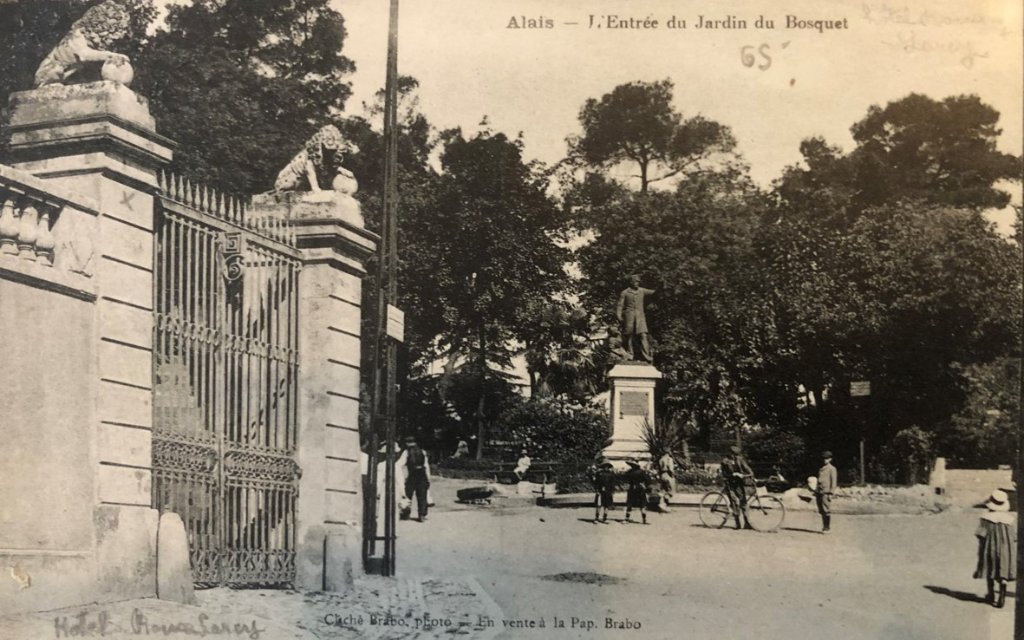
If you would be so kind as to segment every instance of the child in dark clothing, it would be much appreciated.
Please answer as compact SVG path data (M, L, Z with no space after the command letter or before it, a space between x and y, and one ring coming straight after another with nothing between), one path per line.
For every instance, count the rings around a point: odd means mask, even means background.
M647 524L646 512L647 494L648 475L640 466L638 462L632 458L626 461L630 468L625 474L625 478L628 483L626 512L625 523L632 522L631 517L632 508L638 508L640 512L643 524Z
M598 522L600 516L600 521L606 523L607 517L608 509L613 507L613 495L616 485L616 477L614 472L612 463L605 461L599 464L593 477L593 481L595 490L595 514L594 523Z

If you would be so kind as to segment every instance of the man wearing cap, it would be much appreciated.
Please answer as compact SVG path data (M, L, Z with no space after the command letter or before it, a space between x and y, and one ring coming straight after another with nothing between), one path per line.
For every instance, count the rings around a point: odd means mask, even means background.
M725 488L730 501L737 529L744 528L749 528L749 524L744 523L741 519L742 515L742 507L746 500L746 478L753 478L753 471L742 454L741 448L737 445L732 445L729 450L731 455L723 458L721 465L721 472L725 479Z
M428 504L427 493L429 486L429 464L425 452L418 446L414 437L410 436L405 439L406 449L403 454L405 474L405 496L411 500L414 494L416 496L418 521L423 522L427 519Z
M818 473L816 494L817 506L822 518L822 533L830 532L831 510L831 503L832 497L837 487L837 470L832 464L832 454L829 450L822 452L823 464Z

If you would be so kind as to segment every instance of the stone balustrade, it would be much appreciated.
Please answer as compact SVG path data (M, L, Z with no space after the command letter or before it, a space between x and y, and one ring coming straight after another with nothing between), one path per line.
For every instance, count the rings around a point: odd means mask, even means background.
M0 184L0 252L1 256L15 256L24 260L34 261L46 266L52 266L54 258L55 241L52 230L63 208L63 204L57 204L17 191L10 186Z

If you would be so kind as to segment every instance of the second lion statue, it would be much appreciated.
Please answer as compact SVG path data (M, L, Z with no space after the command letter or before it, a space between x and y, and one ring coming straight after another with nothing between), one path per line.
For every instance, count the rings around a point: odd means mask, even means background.
M355 194L357 187L353 174L342 166L345 154L357 151L356 146L346 140L334 125L326 125L310 138L301 150L278 175L274 185L274 191L305 191L318 192L322 190L329 189L349 195Z

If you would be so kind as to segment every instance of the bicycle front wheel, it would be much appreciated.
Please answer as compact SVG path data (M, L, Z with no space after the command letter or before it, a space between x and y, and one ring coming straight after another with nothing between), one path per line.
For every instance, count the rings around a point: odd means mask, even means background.
M763 532L769 532L777 530L781 525L785 516L785 510L783 502L777 496L762 496L754 495L748 501L744 510L747 521L753 529Z
M712 528L722 528L728 521L732 513L728 497L722 493L718 492L709 492L702 497L699 507L699 515L702 522L705 526Z

